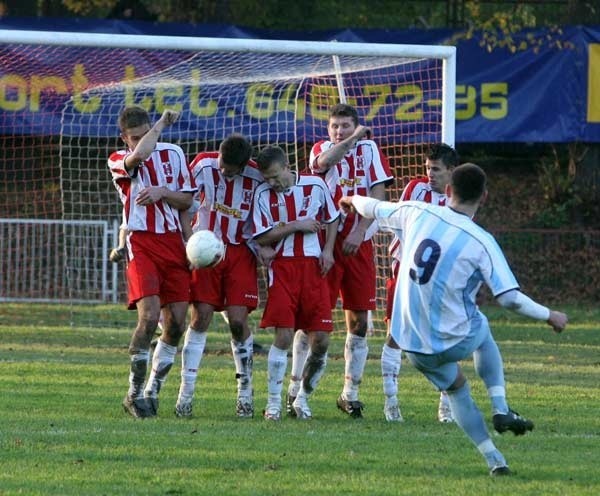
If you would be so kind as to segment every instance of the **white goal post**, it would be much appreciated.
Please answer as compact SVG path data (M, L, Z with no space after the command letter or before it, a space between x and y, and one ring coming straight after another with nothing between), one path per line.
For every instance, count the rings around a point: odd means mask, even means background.
M442 129L441 140L454 147L455 135L456 50L454 46L395 44L323 42L284 40L271 40L159 36L65 32L55 32L16 30L1 30L0 35L0 42L31 45L137 49L152 50L165 50L231 52L243 53L247 52L310 55L338 57L342 55L364 57L385 57L415 59L435 58L443 60L442 77Z
M389 161L397 180L389 190L389 199L397 199L407 179L424 173L423 151L428 144L442 141L454 146L456 49L451 46L243 39L7 30L0 30L0 137L5 159L0 167L0 207L5 218L33 218L83 222L108 222L109 226L120 219L120 204L105 162L111 151L121 147L116 121L121 108L130 104L143 105L155 119L166 107L181 111L181 120L164 132L162 139L180 144L190 160L200 151L216 149L223 138L234 131L248 136L256 150L274 142L287 149L291 163L304 170L312 143L326 137L327 109L342 100L355 106ZM383 309L387 270L386 235L376 235L377 250L379 310ZM71 287L99 287L94 274L66 265L63 271L80 279L70 281ZM106 263L107 247L97 246L79 255L84 258L101 257L100 268ZM82 229L73 229L68 245L87 247ZM98 303L114 300L110 292L96 291ZM47 251L63 250L48 240ZM33 205L23 205L23 196L32 197ZM12 260L16 257L3 254L1 260ZM65 264L77 263L65 256Z

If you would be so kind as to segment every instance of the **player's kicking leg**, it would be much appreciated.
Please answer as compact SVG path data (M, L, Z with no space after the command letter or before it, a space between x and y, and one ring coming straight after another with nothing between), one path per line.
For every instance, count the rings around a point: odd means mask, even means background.
M474 365L477 373L485 383L492 408L493 421L494 429L499 433L510 431L517 435L522 435L529 431L533 430L534 426L533 422L521 416L516 412L510 409L506 399L506 392L502 357L495 341L489 332L487 337L473 354Z

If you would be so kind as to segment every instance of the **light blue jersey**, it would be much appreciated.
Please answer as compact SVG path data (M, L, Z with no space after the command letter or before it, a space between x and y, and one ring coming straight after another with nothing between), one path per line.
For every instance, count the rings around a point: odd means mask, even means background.
M440 353L458 344L467 336L476 334L484 325L487 329L487 321L476 305L475 298L481 284L485 282L494 296L518 288L518 284L501 250L493 236L477 225L467 216L448 207L411 201L398 203L384 202L378 203L374 213L381 229L393 232L400 238L403 247L391 321L391 335L403 350L426 354Z

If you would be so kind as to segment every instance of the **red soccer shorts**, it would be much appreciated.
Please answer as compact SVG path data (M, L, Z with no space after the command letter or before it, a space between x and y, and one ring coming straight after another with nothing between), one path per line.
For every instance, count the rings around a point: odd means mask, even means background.
M156 295L160 297L161 306L176 302L189 302L189 295L190 273L181 234L177 232L160 234L138 231L134 231L129 239L132 257L127 266L128 296L128 309L135 309L137 301L145 297Z
M268 289L268 296L260 326L261 328L272 327L298 329L309 331L332 331L332 313L329 304L329 295L326 279L320 275L319 260L315 257L284 257L273 260L270 270L270 285Z
M374 310L376 306L376 273L372 240L364 241L355 255L343 255L342 246L344 239L337 236L334 250L334 265L328 274L328 280L331 303L331 308L335 308L338 295L342 297L343 309L358 311Z
M224 259L214 267L196 269L192 271L192 280L190 288L190 301L206 303L215 307L215 311L221 311L230 306L245 306L251 311L257 307L258 300L257 266L255 256L245 244L241 245L227 244Z

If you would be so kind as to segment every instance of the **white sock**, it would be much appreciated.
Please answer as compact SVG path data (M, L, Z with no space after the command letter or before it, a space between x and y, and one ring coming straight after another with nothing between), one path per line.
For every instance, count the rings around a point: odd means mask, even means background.
M495 446L491 439L487 439L476 446L478 450L485 458L489 468L493 468L501 466L507 466L506 460L500 451Z
M450 403L448 398L448 394L444 391L441 391L440 394L440 403L450 408Z
M303 371L306 360L309 353L308 334L303 331L299 330L295 332L292 350L292 358L291 375L288 390L288 394L293 397L297 396L300 389Z
M384 395L388 398L393 398L397 396L398 392L398 377L401 367L401 361L402 353L400 349L393 348L384 343L382 350L381 359L381 365L383 388Z
M287 368L287 350L278 349L275 345L272 345L269 350L268 359L267 381L268 387L268 404L280 406L281 402L281 395L285 373Z
M504 414L508 413L509 409L506 398L506 392L504 386L493 386L488 388L488 395L490 399L492 406L492 414Z
M347 333L344 352L345 362L345 376L344 385L342 393L342 397L349 401L357 401L359 386L361 382L367 358L368 352L367 338Z
M207 336L207 332L197 332L189 326L185 335L182 356L181 381L178 398L178 401L184 399L188 401L193 398L198 371L205 347Z
M144 392L144 396L157 397L174 362L177 350L176 346L169 345L160 339L159 338L152 359L152 369L147 382Z
M251 335L243 342L239 342L232 339L231 342L231 348L236 371L236 375L238 391L238 397L251 398L252 396L252 379L253 357L253 336Z

